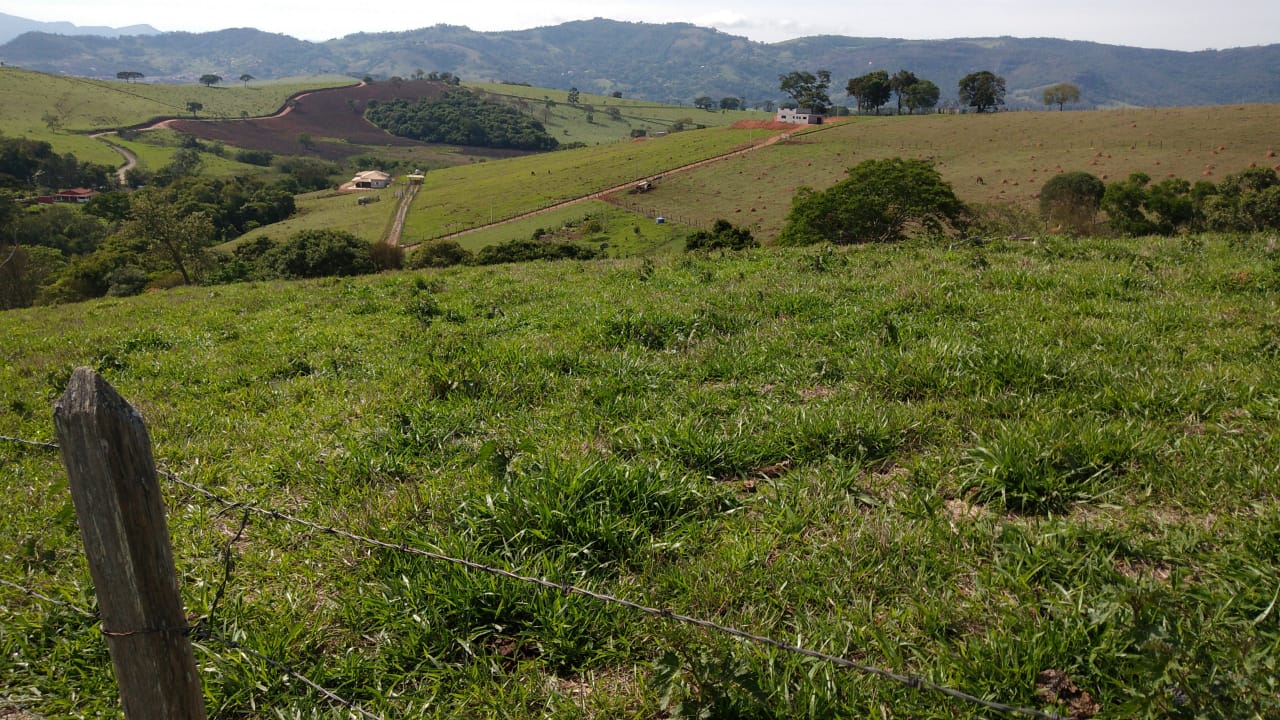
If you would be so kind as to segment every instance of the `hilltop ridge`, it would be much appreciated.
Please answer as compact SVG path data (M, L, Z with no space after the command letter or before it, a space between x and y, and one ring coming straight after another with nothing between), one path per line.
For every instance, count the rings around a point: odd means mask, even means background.
M540 86L688 104L699 96L743 98L751 106L781 99L777 75L797 69L830 69L833 77L832 97L839 105L851 102L842 94L845 80L870 69L908 69L940 86L944 103L954 98L960 77L976 70L991 70L1007 79L1009 108L1042 107L1040 92L1051 83L1073 82L1082 89L1080 108L1185 106L1280 101L1280 45L1191 52L1147 49L1059 39L1002 37L923 40L815 36L768 44L687 23L654 24L595 19L517 31L477 32L465 27L444 25L395 32L359 33L319 44L245 27L204 33L166 33L108 38L28 32L0 46L0 61L30 69L90 77L114 77L121 69L143 72L148 79L189 82L208 72L233 78L245 72L261 79L331 73L376 77L409 76L418 69L450 72L466 80L507 80Z

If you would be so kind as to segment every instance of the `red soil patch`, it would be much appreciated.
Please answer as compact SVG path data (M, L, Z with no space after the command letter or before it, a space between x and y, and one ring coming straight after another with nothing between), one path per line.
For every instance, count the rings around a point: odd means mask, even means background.
M269 151L278 154L308 155L330 159L340 159L364 152L360 145L424 146L421 142L391 135L365 120L363 114L370 100L385 101L399 98L412 99L439 97L448 87L440 82L407 80L398 82L387 81L348 87L313 91L296 97L278 114L272 117L237 120L175 120L168 124L174 129L209 141L219 141L238 148ZM309 149L298 142L298 138L303 133L317 141ZM324 142L324 138L345 141L340 143Z

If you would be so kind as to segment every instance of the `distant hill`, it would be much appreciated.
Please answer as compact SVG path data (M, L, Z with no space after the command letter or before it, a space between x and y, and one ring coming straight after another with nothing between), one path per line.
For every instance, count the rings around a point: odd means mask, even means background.
M833 75L832 100L845 105L844 85L849 78L874 69L908 69L941 87L943 102L955 98L958 79L974 70L990 70L1007 78L1009 107L1039 107L1042 88L1058 82L1073 82L1082 89L1081 107L1172 106L1280 102L1280 45L1191 52L1146 49L1045 38L996 38L921 40L819 36L768 44L689 24L646 24L597 19L519 31L477 32L464 27L442 25L404 32L355 34L318 44L251 29L107 38L30 32L0 46L0 60L38 71L111 78L120 70L142 71L149 79L190 81L207 72L234 78L245 72L259 79L338 72L355 76L408 77L417 70L451 72L465 79L515 81L542 87L606 94L621 92L627 97L688 104L698 96L745 98L750 105L782 99L777 76L793 70L830 69Z
M159 35L160 31L148 25L136 25L118 28L97 26L78 26L69 22L42 22L11 15L0 13L0 43L5 43L26 32L40 32L65 35L95 35L109 37L115 37L125 35Z

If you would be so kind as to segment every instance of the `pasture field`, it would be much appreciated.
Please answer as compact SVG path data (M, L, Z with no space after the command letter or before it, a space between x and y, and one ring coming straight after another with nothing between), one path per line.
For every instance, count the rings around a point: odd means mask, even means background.
M118 165L119 156L107 147L86 136L89 131L132 126L155 118L187 115L187 101L203 103L202 117L233 117L267 115L277 111L289 96L310 89L351 84L352 78L328 76L251 83L248 87L230 78L221 86L151 84L144 82L131 83L42 74L10 67L0 68L0 133L50 142L58 153L73 152L79 159Z
M843 119L784 143L688 173L676 175L643 199L669 215L688 216L708 224L720 216L753 229L766 239L775 235L784 223L795 189L802 185L823 189L843 178L846 169L864 160L891 157L931 159L962 200L977 204L1007 204L1034 209L1039 190L1057 172L1082 170L1111 183L1142 171L1156 181L1169 177L1216 182L1251 165L1280 167L1280 105L1237 106L1067 112L1010 112L985 115L932 115Z
M577 105L567 102L567 91L517 85L469 82L464 85L512 100L523 110L542 123L552 135L562 142L581 142L591 145L628 140L632 129L643 129L651 135L668 130L677 121L691 121L693 126L716 127L729 125L741 120L768 120L773 114L757 111L708 111L688 106L660 104L647 101L581 93ZM617 110L616 119L610 111ZM587 122L588 112L593 122Z
M601 201L592 200L526 218L484 228L453 238L461 246L472 251L503 242L528 239L539 229L544 230L549 238L581 243L603 251L610 257L624 257L669 254L683 250L688 229L671 224L657 225L649 218L639 218L635 214ZM401 239L401 245L416 245L421 241L406 236ZM599 226L598 230L587 229L592 220Z
M1280 701L1280 259L1274 238L1206 235L1174 239L939 242L479 267L302 282L186 288L129 298L0 313L0 579L0 700L55 718L120 715L98 623L12 586L91 609L94 599L57 451L16 441L52 441L51 409L75 366L93 365L146 416L159 464L186 482L319 524L590 588L906 673L991 700L1068 714L1036 697L1037 676L1055 670L1089 693L1105 717L1277 717ZM678 624L253 514L240 534L240 513L162 479L186 610L201 619L226 587L196 653L211 718L347 717L351 713L218 636L280 661L380 717L649 718L662 716L991 718L993 714L956 700Z
M427 173L422 192L417 197L406 224L406 231L419 238L431 238L525 213L668 171L673 168L731 152L764 137L760 131L725 128L712 128L671 134L666 137L583 148L473 164Z

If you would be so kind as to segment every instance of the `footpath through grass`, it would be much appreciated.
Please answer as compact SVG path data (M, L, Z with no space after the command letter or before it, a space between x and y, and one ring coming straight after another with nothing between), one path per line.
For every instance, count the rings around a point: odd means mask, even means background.
M1037 674L1055 669L1092 695L1106 717L1277 717L1280 703L1280 262L1274 238L1205 237L1176 240L1062 240L955 247L929 244L469 268L299 283L256 283L0 313L0 435L51 440L51 407L76 365L94 365L146 415L160 463L194 484L318 522L625 596L908 673L1001 702L1050 709L1035 698ZM595 604L254 517L233 550L236 563L212 626L384 717L651 718L664 712L721 717L991 717L948 699ZM0 694L51 717L118 715L103 639L93 621L0 585ZM85 607L94 602L57 453L0 440L0 578ZM346 716L269 666L210 641L196 650L212 717ZM171 531L188 612L207 614L223 577L223 553L240 516L166 484Z

